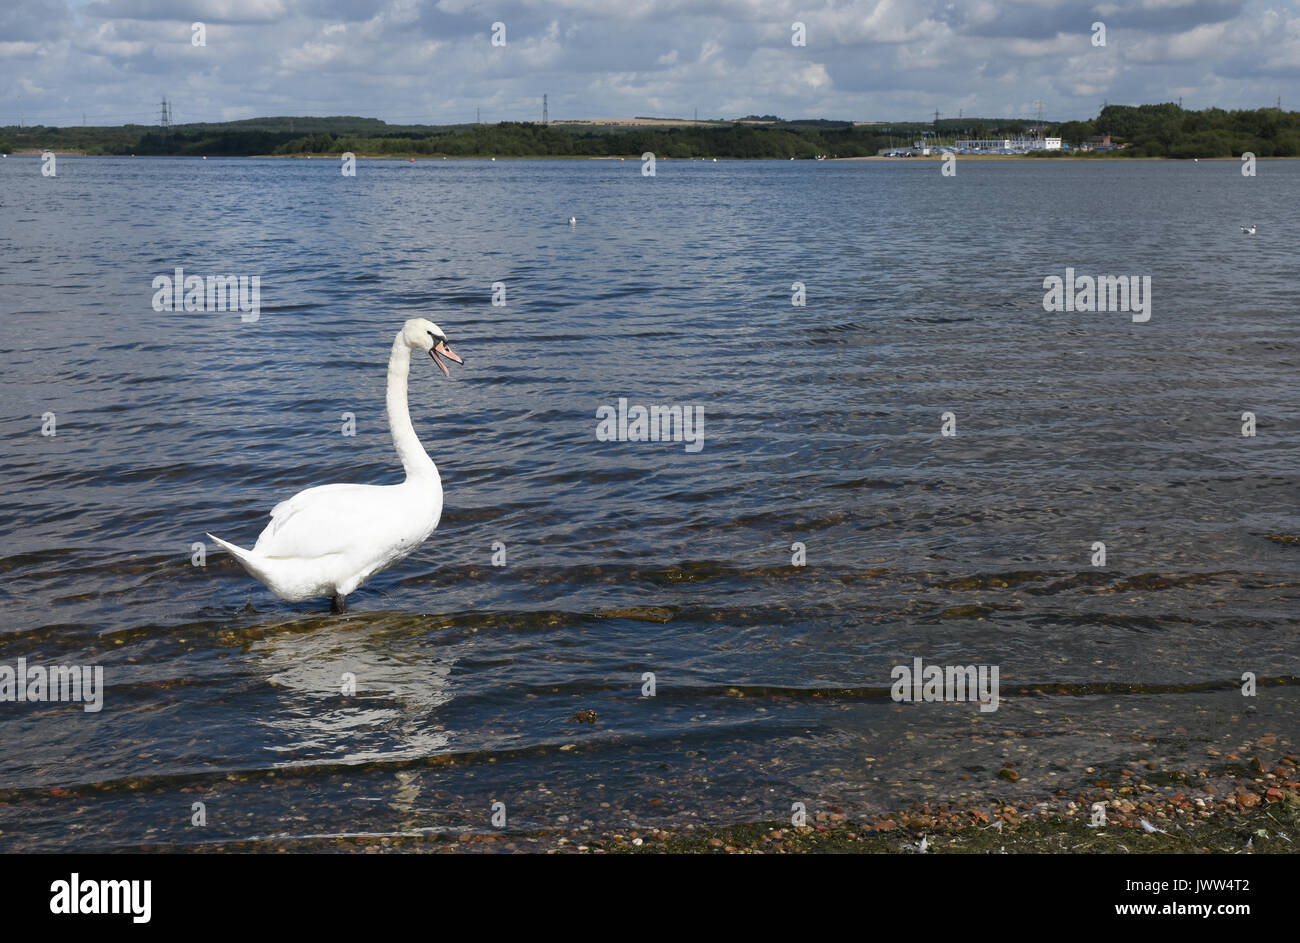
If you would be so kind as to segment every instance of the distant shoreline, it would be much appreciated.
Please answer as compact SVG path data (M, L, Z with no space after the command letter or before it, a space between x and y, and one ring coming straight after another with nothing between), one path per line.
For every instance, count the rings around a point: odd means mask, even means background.
M1221 162L1240 163L1241 157L1174 158L1159 156L1129 157L1112 153L1105 156L1072 155L1046 158L1023 154L980 154L954 155L958 161L1026 161L1038 163L1106 161L1111 162ZM533 160L561 161L568 160L640 161L640 154L623 157L604 155L491 155L366 154L354 154L357 159L411 162L432 161L489 160L510 161ZM7 156L39 156L48 151L60 156L97 157L117 159L158 158L173 160L230 159L339 160L341 155L317 154L189 155L149 154L140 155L92 154L83 151L38 149L23 149L9 152ZM925 156L895 157L876 155L839 158L828 157L816 162L854 162L875 161L901 163L945 160L947 154ZM702 158L676 158L656 155L656 162L791 162L791 158L779 157L738 158L734 157ZM1294 161L1300 157L1261 157L1256 161ZM795 158L801 162L811 162L813 158Z
M1030 152L1033 159L1236 159L1248 153L1257 157L1300 158L1300 113L1276 109L1188 111L1173 103L1121 107L1106 104L1095 119L1029 124L1024 119L957 118L929 122L864 123L824 119L783 120L770 115L723 121L649 117L394 126L378 119L354 116L249 118L226 122L119 126L0 126L0 152L7 148L20 153L56 148L67 154L118 156L334 156L349 152L368 159L638 159L650 151L658 160L910 159L913 153L940 146L940 155L977 148L981 152L956 155L966 159L992 160L1019 156L998 151L1044 149ZM881 155L907 150L909 158L882 158Z

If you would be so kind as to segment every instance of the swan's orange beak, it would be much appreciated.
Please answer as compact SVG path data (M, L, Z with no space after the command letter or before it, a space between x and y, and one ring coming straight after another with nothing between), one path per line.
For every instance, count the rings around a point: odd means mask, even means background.
M463 365L464 361L447 346L445 341L437 343L434 348L430 350L430 355L434 362L441 370L445 376L449 378L449 372L447 367L438 355L440 354L457 364Z

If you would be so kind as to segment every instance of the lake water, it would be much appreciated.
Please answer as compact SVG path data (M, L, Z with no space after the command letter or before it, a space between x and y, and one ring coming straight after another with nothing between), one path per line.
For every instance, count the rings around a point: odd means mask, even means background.
M332 160L58 158L56 178L43 177L35 155L0 160L0 522L0 664L102 666L103 710L72 704L0 703L0 850L282 843L287 837L488 831L491 803L505 802L510 830L726 823L788 817L794 801L860 816L936 797L1040 798L1137 761L1180 768L1262 734L1295 746L1299 592L1300 309L1295 296L1297 162L1265 162L1247 179L1236 162L963 162L945 179L937 162L660 162L653 178L635 161L360 161L352 179ZM382 399L388 350L402 320L434 319L466 362L448 381L429 363L413 363L410 411L447 492L442 523L424 547L350 597L347 615L330 616L327 601L283 604L206 540L205 531L251 547L274 503L316 483L399 481ZM1152 277L1152 314L1044 312L1044 277L1077 273ZM260 276L261 314L154 311L154 277L185 272ZM894 702L891 669L923 663L999 667L1000 704ZM704 444L598 441L596 411L619 402L702 407ZM1239 693L1243 671L1261 679L1256 698ZM206 827L190 824L195 801L206 803ZM492 306L492 283L506 284L506 306ZM1017 763L1018 783L996 777L1005 762Z

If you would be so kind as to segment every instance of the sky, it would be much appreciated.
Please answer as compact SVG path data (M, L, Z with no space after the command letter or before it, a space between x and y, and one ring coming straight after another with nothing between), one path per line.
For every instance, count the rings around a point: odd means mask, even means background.
M551 119L649 116L731 118L754 114L865 121L924 120L939 116L1032 117L1060 120L1092 118L1104 103L1137 104L1180 100L1186 108L1274 106L1300 109L1300 0L1135 0L1092 4L1051 0L843 0L328 0L6 0L0 10L0 124L92 124L157 123L160 99L169 98L175 123L280 115L360 115L397 123L539 120L545 92ZM194 23L202 23L205 45L195 45ZM794 45L796 23L803 24L804 45Z

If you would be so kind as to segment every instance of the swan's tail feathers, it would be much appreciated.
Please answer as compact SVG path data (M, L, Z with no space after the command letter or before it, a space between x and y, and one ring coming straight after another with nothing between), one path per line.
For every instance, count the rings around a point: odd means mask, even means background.
M252 552L230 543L207 532L208 537L232 555L248 573L261 582L266 583L268 578L267 571L256 556Z

